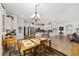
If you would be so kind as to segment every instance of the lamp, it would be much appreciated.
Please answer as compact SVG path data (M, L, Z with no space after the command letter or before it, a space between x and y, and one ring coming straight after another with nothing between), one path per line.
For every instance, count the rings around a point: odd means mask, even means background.
M36 4L35 7L35 12L31 17L33 21L34 19L34 22L38 22L36 21L40 20L40 17L37 11L37 7L38 8L40 4Z

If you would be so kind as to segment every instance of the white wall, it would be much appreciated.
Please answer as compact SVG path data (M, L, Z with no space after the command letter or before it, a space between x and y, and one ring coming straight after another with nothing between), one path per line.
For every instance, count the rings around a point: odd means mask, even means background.
M24 37L24 28L23 30L24 26L24 22L23 18L19 17L17 19L17 32L16 36L17 34L17 39L23 39ZM22 32L20 34L18 28L18 27L22 27Z
M3 17L2 17L4 13L5 15L5 11L1 6L0 4L0 55L1 57L3 53L2 42L2 32L3 34L2 29L2 25Z
M3 52L2 47L2 15L0 10L0 54L1 56Z
M12 29L12 18L10 17L6 17L5 22L5 29Z
M70 24L71 26L72 24L72 33L77 32L76 29L77 28L79 28L79 21L75 22L72 22L63 24L59 25L64 27L64 31L63 31L65 36L66 35L67 35L66 25Z

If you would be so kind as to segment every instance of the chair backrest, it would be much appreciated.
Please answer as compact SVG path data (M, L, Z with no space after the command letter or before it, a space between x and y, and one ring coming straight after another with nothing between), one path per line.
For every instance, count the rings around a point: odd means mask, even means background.
M46 45L48 41L46 40L44 40L40 42L42 45Z

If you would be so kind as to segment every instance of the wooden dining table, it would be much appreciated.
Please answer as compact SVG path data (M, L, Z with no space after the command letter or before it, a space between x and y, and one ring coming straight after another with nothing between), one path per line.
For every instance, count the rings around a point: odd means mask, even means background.
M34 48L40 45L40 41L47 40L46 38L42 39L44 38L33 38L29 39L21 40L19 42L20 48L19 49L21 53L21 55L25 55L25 52Z

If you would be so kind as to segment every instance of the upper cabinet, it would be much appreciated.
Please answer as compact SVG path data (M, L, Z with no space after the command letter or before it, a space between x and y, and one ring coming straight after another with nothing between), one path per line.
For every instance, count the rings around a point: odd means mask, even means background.
M68 34L72 34L73 32L73 28L72 24L68 24L67 26L66 24L66 33Z
M5 22L5 26L6 30L11 30L12 28L12 18L10 17L6 17Z

